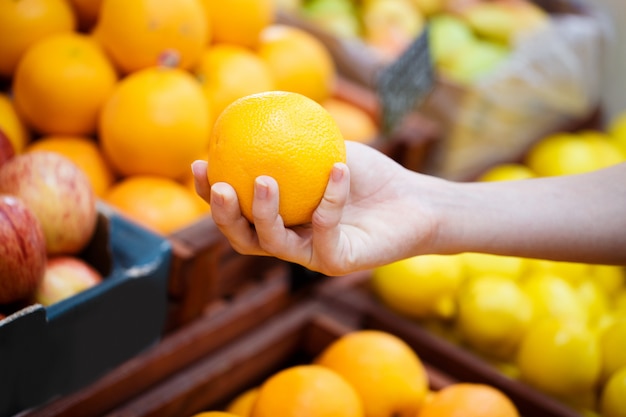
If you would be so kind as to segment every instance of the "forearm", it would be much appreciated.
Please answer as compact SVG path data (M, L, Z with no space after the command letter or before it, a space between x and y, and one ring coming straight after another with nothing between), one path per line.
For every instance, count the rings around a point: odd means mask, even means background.
M509 182L447 183L438 196L432 197L439 211L436 237L433 243L436 252L453 253L469 251L594 263L626 264L626 163L608 169L575 177L555 177Z

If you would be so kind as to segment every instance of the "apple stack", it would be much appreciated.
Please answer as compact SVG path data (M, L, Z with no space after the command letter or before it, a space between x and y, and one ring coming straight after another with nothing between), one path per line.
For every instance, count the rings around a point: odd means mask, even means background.
M87 177L73 162L57 153L47 152L37 152L15 155L11 143L0 131L0 312L6 316L27 305L37 303L47 306L73 295L100 282L103 276L79 256L94 234L98 217L93 189Z

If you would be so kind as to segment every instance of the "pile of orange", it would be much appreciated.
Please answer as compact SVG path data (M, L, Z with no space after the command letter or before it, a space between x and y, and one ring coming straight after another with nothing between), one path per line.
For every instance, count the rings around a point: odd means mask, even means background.
M248 95L275 90L295 92L322 103L331 98L334 86L335 68L330 54L319 40L304 30L278 25L275 20L275 0L171 0L164 2L145 0L129 2L121 0L30 0L26 2L1 2L0 11L0 84L0 126L19 153L44 149L59 152L71 158L90 177L98 197L115 206L125 214L157 232L167 234L194 221L210 212L208 205L195 194L190 167L192 160L207 158L209 140L216 119L231 102Z
M350 332L334 340L310 363L298 364L279 370L257 386L239 394L223 410L214 410L197 413L192 417L267 417L296 415L316 417L356 417L379 416L423 417L519 417L519 412L509 397L498 389L488 385L473 383L453 383L438 391L432 391L429 387L429 377L424 365L419 357L405 341L386 331L362 329Z

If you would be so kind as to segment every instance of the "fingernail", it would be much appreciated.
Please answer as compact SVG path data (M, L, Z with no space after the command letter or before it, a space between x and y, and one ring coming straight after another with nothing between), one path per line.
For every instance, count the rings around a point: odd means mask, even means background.
M335 164L332 169L331 173L332 179L333 181L338 182L343 178L344 174L344 172L341 166L337 164Z
M269 187L268 186L262 179L256 179L255 184L255 197L256 197L260 199L266 199L268 195L269 191Z
M224 195L218 191L212 189L211 194L211 205L216 206L223 206L224 204Z

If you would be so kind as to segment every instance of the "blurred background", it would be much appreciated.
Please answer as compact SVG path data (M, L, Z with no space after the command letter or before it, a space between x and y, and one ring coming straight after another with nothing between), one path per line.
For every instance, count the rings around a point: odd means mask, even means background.
M607 54L607 62L604 71L605 76L603 89L604 101L606 103L607 113L610 118L614 117L618 113L626 108L626 72L626 3L622 0L589 0L591 5L592 4L600 10L612 24L611 28L613 39L611 46L611 53Z

